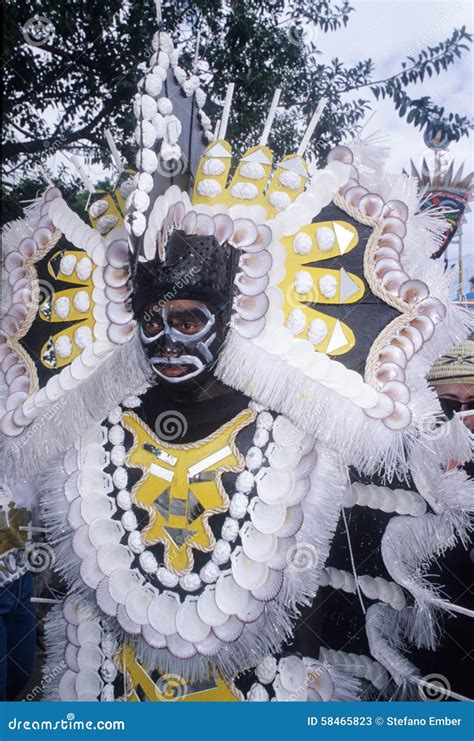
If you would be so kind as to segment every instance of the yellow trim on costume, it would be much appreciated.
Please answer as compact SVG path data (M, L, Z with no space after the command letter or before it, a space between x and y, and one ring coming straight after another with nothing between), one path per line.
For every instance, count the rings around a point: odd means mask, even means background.
M129 644L120 653L117 658L117 664L122 667L126 675L127 686L125 699L129 702L141 702L140 697L137 690L140 688L146 697L146 701L153 702L161 701L166 702L235 702L243 699L242 694L231 684L227 684L219 673L216 679L209 677L208 686L204 689L198 689L203 683L193 683L178 674L162 674L156 683L137 660L133 649Z

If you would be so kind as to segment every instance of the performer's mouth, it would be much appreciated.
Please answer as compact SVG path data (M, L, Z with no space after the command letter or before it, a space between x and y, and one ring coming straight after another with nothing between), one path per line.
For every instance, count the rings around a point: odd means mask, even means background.
M165 363L161 363L159 364L155 364L155 370L164 376L169 377L178 377L182 375L185 375L191 371L192 367L189 365L172 365Z

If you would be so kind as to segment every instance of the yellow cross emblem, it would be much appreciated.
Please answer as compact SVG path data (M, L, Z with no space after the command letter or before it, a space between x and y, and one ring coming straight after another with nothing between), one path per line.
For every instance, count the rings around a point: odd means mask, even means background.
M161 542L164 546L164 561L167 568L176 574L182 575L190 572L194 562L192 548L208 553L215 546L215 539L207 521L212 514L228 511L229 500L221 481L221 474L227 471L240 472L244 466L243 458L234 444L239 431L253 421L255 413L246 409L205 439L185 445L169 445L160 440L134 412L125 412L122 417L122 426L133 434L134 443L126 458L126 465L140 468L144 474L132 489L133 503L147 511L150 517L149 523L142 533L144 543L150 546Z

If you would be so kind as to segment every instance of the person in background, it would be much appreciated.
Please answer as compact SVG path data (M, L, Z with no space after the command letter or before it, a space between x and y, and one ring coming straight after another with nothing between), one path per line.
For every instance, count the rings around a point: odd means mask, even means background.
M36 638L36 614L34 604L30 602L33 595L33 581L32 574L28 567L29 544L31 535L30 486L16 486L14 491L2 484L0 490L0 701L11 701L16 699L26 685L33 667Z

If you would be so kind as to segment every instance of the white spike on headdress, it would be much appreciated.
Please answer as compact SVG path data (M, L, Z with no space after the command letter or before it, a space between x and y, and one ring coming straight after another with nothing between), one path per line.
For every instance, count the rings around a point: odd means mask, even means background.
M120 176L124 168L123 167L122 159L119 151L116 145L112 134L110 129L105 129L105 136L115 165Z
M315 128L321 117L327 102L327 98L323 97L319 102L317 107L310 121L299 147L296 153L300 156L304 156L305 151L308 145Z
M278 105L281 93L281 89L277 88L274 93L272 101L269 112L267 117L262 135L260 141L260 146L266 146L269 134L271 129Z
M227 87L226 96L219 129L218 139L223 139L225 138L228 122L232 100L235 84L230 82Z

